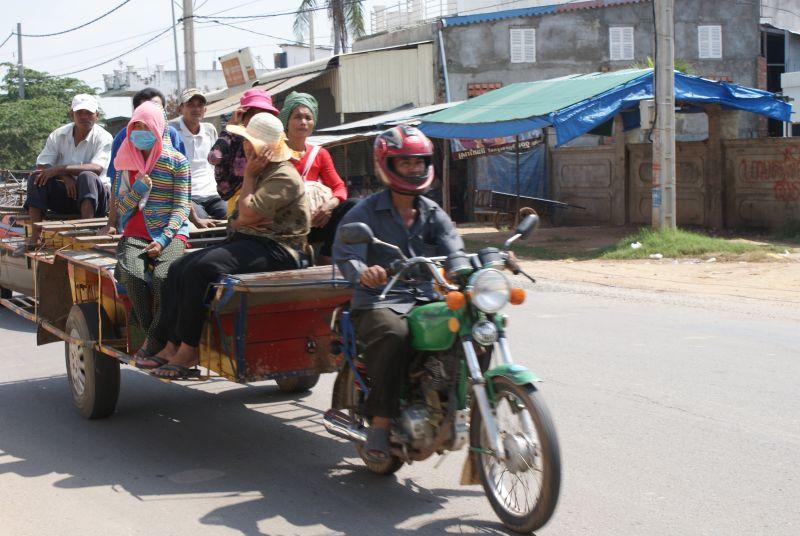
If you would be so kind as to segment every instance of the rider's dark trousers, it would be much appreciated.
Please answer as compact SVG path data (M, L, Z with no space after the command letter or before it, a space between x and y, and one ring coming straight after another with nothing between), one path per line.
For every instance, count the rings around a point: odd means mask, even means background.
M38 186L34 184L34 174L28 179L26 200L23 208L35 207L45 211L49 210L59 214L81 214L80 205L85 200L91 200L95 217L104 217L108 214L109 189L95 173L88 171L83 171L75 177L77 194L76 198L70 198L63 182L56 177L51 177L44 186Z
M382 417L393 418L399 415L398 403L401 389L404 383L411 354L410 336L407 322L404 317L388 308L379 308L370 310L357 310L352 312L352 319L358 338L365 347L365 355L368 375L371 383L370 393L365 403L364 413L370 417Z
M219 281L223 274L241 274L296 269L300 266L287 249L270 240L236 232L229 240L220 245L205 248L195 253L189 253L170 265L161 300L162 308L159 320L152 330L152 336L162 345L169 341L176 344L185 343L193 347L198 347L208 309L206 305L211 285Z

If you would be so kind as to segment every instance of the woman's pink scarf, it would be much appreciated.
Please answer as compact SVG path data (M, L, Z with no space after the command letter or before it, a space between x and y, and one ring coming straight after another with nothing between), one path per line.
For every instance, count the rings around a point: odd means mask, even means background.
M114 160L114 165L117 170L126 170L137 171L139 175L146 175L151 173L162 151L166 122L165 113L162 107L152 101L146 101L135 109L127 126L126 135ZM130 135L136 122L144 123L147 127L156 137L156 141L145 163L141 150L136 148L130 140Z

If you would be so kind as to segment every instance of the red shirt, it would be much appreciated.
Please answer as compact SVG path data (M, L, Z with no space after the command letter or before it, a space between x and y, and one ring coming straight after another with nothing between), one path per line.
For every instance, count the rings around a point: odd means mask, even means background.
M344 182L337 173L329 152L325 148L320 147L317 153L316 157L304 179L308 181L319 181L332 190L332 195L342 201L346 200L348 196L346 186ZM306 164L312 148L312 144L305 144L306 150L303 156L300 160L291 159L291 162L301 176L306 168Z
M145 221L142 212L137 208L127 222L123 232L123 236L143 239L149 241L153 240L152 239L146 227ZM132 170L128 172L130 184L132 186L136 180L137 172Z
M127 222L123 232L123 236L144 239L142 240L153 241L147 229L142 211L137 208ZM132 186L137 178L137 171L132 170L128 172L130 184ZM181 235L176 235L176 237L186 243L187 243L187 238Z

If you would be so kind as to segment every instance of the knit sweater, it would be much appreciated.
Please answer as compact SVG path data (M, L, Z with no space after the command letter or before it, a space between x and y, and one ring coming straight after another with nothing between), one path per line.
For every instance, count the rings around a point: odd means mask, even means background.
M147 229L152 239L165 248L177 234L188 237L188 223L191 188L191 181L188 162L185 156L172 147L170 143L163 143L162 152L150 174L152 186L142 211ZM128 181L127 173L118 170L114 182L114 189L118 214L118 228L123 229L130 218L139 207L139 203L148 190L146 185L138 177L130 188L123 188L123 181Z

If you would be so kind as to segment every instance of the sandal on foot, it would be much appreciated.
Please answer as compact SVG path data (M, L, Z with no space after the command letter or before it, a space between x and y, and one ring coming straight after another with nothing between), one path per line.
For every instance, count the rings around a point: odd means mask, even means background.
M390 455L390 435L389 430L375 427L369 427L367 434L367 440L364 445L364 454L367 459L374 463L382 463L388 459Z
M191 379L199 377L200 373L199 369L186 367L181 365L168 363L152 370L151 375L163 380L170 380L170 381ZM169 375L159 374L159 372L169 372Z
M132 364L139 369L148 370L153 370L168 364L168 360L152 355L148 355L142 351L141 355L138 351L133 357Z

